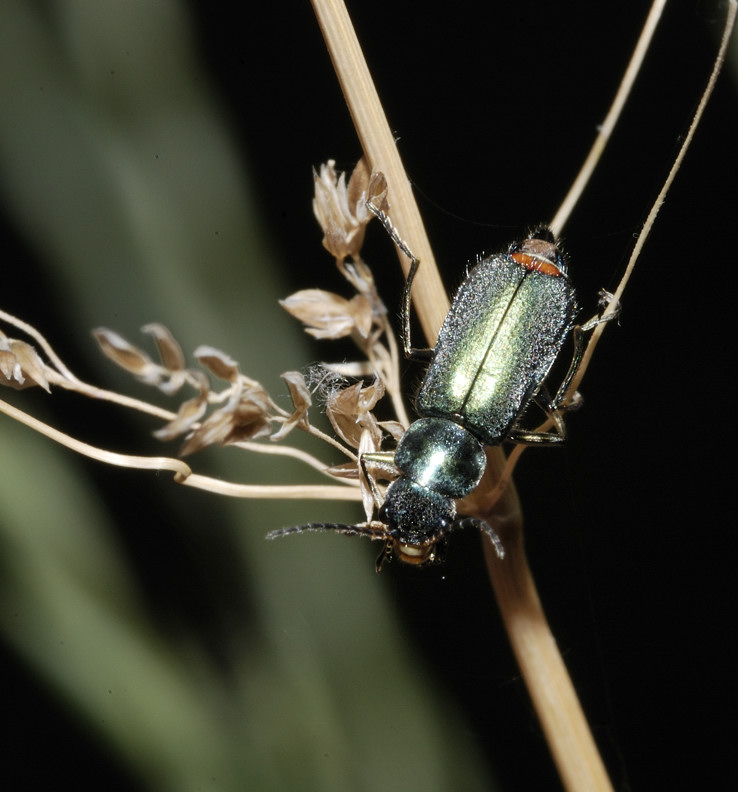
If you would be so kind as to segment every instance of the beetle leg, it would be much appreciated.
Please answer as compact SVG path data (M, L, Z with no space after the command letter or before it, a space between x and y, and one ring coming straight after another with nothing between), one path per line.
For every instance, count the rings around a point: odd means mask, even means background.
M476 527L489 537L499 558L503 559L505 555L504 547L498 535L490 525L485 521L479 518L473 517L467 517L456 522L454 527L461 528Z
M404 287L402 317L403 325L402 336L403 348L406 358L423 361L430 361L435 353L435 349L431 348L420 349L411 347L410 311L411 305L411 288L420 263L411 253L411 267Z
M566 437L565 424L561 413L578 408L581 404L581 396L575 394L565 403L567 392L580 366L585 350L585 333L589 332L599 325L618 318L621 312L621 304L617 301L611 313L604 314L613 299L613 295L604 289L599 292L599 306L604 312L596 315L582 325L575 325L572 330L574 353L568 370L552 401L541 402L540 394L532 398L555 425L556 431L537 431L514 428L506 439L517 444L530 445L554 445L564 441Z
M377 487L374 477L370 475L367 469L367 462L380 470L393 475L400 475L400 472L394 463L394 451L377 451L375 452L368 452L360 455L359 461L365 479L369 484L377 509L382 505L383 499Z
M387 539L375 562L375 572L380 573L384 564L392 559L393 542L392 539Z
M599 325L618 318L621 312L621 305L618 300L611 313L599 313L582 325L576 325L572 330L572 335L574 346L574 353L567 373L552 402L552 409L555 411L568 408L564 403L568 389L577 372L581 363L585 348L584 339L584 334L591 331ZM613 298L612 294L603 289L599 293L599 305L606 311Z
M411 359L425 361L431 360L435 351L433 348L413 348L411 344L410 316L411 298L411 287L420 264L419 259L414 255L405 242L399 235L387 214L382 211L370 201L367 201L367 207L382 224L385 230L395 244L407 258L412 262L405 285L403 295L402 320L402 336L403 350L406 358Z
M362 466L366 465L367 462L384 472L394 475L400 475L400 472L394 462L394 451L376 451L372 452L364 452L360 457ZM367 472L365 466L363 471Z
M604 289L600 289L598 293L598 306L602 311L593 317L581 327L584 332L591 330L598 325L619 318L622 311L622 305L619 300L615 302L613 294ZM614 304L611 312L607 314L607 310L612 302Z
M561 430L555 432L541 431L528 431L519 429L515 429L510 433L506 439L519 445L555 445L561 443L565 440L565 432L563 420L557 412L553 412L549 415Z
M566 440L566 427L561 413L564 408L555 408L544 384L536 395L531 399L554 425L555 431L530 430L517 427L513 428L505 440L522 445L556 445Z

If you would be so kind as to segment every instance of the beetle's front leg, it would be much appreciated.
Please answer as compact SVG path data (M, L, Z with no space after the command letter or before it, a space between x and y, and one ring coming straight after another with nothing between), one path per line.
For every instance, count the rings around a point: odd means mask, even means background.
M406 358L423 361L431 360L435 351L433 348L413 348L411 342L410 318L411 298L411 289L421 261L412 253L407 244L399 235L387 214L382 211L371 201L367 201L367 207L381 223L392 240L406 257L410 260L411 265L403 292L402 319L402 338L403 350Z
M376 451L374 452L367 452L360 455L359 462L364 478L368 482L377 508L381 507L383 500L376 484L375 478L367 471L367 462L379 470L394 476L399 476L401 473L394 462L394 451Z

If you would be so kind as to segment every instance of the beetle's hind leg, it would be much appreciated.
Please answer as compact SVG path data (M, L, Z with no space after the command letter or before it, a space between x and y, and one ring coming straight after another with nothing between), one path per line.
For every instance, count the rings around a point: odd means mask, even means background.
M510 432L507 439L514 443L526 445L556 445L566 440L566 430L563 413L573 411L580 407L583 401L578 391L567 397L567 393L581 364L585 349L585 335L599 325L618 318L621 312L621 306L618 301L611 312L605 313L613 299L613 295L604 289L599 292L598 306L602 310L584 324L573 326L572 333L574 351L569 368L553 399L548 396L544 385L532 399L541 409L554 425L555 431L545 431L527 430L517 427Z
M595 328L597 325L605 323L615 319L619 319L622 312L622 305L619 300L615 300L612 293L604 289L600 289L598 293L598 307L601 311L582 326L582 331L586 332ZM611 311L607 313L611 303L614 303Z
M545 389L542 388L542 392L533 397L532 402L537 405L554 426L554 430L550 431L532 430L527 430L516 426L510 433L506 439L520 445L555 445L566 441L566 427L561 413L569 407L555 408Z
M425 361L431 360L435 351L433 348L413 348L411 344L410 316L411 300L411 289L421 261L412 253L407 244L399 235L387 214L382 211L371 201L367 201L367 207L381 223L394 243L411 262L411 266L406 281L403 293L402 316L402 340L404 355L409 359Z
M582 325L576 325L572 330L572 334L574 346L574 352L570 366L551 404L552 411L557 411L576 409L582 400L570 399L570 404L566 403L567 392L581 364L585 348L585 333L590 332L599 325L616 319L620 316L622 308L619 300L611 312L607 312L614 295L603 289L599 293L598 304L602 311Z

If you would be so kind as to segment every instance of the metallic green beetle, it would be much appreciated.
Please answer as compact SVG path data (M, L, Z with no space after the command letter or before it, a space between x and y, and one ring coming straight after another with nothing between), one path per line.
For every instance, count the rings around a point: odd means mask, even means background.
M438 561L446 535L457 528L476 526L488 535L501 558L505 552L494 529L480 518L457 519L455 501L475 489L486 467L484 445L498 445L505 441L529 444L555 444L565 439L561 413L564 397L582 359L584 332L614 316L595 317L584 325L573 325L578 306L562 254L550 229L540 228L502 254L482 259L471 271L456 293L433 349L413 349L410 342L410 293L419 263L395 231L386 215L371 205L371 209L412 263L405 287L403 303L403 344L406 357L430 362L416 399L416 410L420 418L411 424L393 452L363 454L361 462L396 471L398 478L389 485L376 521L355 526L320 522L271 532L268 538L310 530L331 530L350 535L363 535L386 543L377 561L377 571L393 555L414 566ZM543 384L570 331L574 339L574 353L569 369L553 398L544 397ZM552 418L556 431L538 432L525 429L519 423L530 403L535 402Z

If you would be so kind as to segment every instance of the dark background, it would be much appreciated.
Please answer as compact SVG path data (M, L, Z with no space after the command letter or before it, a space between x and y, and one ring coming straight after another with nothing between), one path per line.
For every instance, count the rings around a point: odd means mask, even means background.
M736 81L726 72L625 295L620 327L609 327L582 387L586 406L570 420L566 449L527 451L516 475L526 519L527 546L540 594L616 789L717 788L731 768L734 657L728 647L734 621L734 577L732 428L725 395L733 393L737 132ZM376 0L350 3L350 10L416 192L445 282L452 290L477 252L499 250L533 224L551 218L585 155L628 60L648 4L457 3L432 6ZM361 153L308 3L234 5L215 0L192 4L199 47L257 179L267 221L286 261L295 261L291 289L319 285L303 266L305 238L319 239L310 210L310 168L331 157L348 170ZM557 789L553 766L494 608L474 534L454 536L445 568L421 571L392 566L376 582L392 590L408 639L420 647L435 680L457 697L469 722L469 739L479 744L506 790ZM632 98L597 174L563 234L572 276L587 317L594 310L597 288L616 286L637 232L672 162L710 69L722 18L721 3L688 2L669 7ZM62 751L61 767L110 789L134 789L134 782L104 756L76 768L75 754L92 751L86 737L10 656L4 675L34 711L33 724L17 721L38 750ZM389 307L397 304L402 280L385 240L374 230L367 253ZM463 579L457 599L450 599L443 580ZM326 288L338 288L327 270Z

